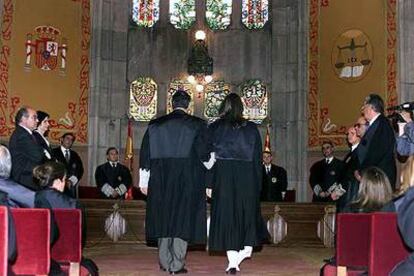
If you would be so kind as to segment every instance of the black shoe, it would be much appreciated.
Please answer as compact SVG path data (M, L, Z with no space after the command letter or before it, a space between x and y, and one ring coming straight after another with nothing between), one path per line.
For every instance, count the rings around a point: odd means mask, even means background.
M236 274L237 272L236 268L231 268L225 272L227 273L225 274Z
M167 271L167 269L166 269L160 265L159 267L161 271Z
M171 271L169 272L171 276L172 275L180 274L184 274L188 273L188 270L186 268L183 268L177 271Z

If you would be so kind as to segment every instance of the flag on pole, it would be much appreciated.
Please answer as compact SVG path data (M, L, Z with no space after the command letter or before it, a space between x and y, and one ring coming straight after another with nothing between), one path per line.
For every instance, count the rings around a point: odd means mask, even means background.
M128 120L128 130L126 143L125 150L125 160L126 164L130 171L132 176L134 175L133 172L133 161L134 157L133 146L133 139L132 122L130 118ZM133 199L133 185L134 181L126 193L125 198L128 200Z
M263 152L266 152L271 153L270 135L269 126L269 124L268 126L267 124L266 133L265 139Z

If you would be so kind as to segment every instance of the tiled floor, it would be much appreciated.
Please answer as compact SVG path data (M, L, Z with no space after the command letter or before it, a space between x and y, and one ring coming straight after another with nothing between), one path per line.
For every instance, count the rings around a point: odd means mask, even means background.
M333 256L333 249L321 248L282 248L269 246L265 246L260 252L255 252L252 259L244 261L241 266L241 270L240 275L319 275L319 270L323 259ZM94 260L97 264L100 270L100 275L169 275L159 270L157 258L157 249L143 245L135 244L112 245L108 244L86 248L84 251L84 255ZM187 257L187 267L189 271L188 275L225 275L224 270L228 264L225 255L219 256L220 255L210 256L206 251L189 251Z

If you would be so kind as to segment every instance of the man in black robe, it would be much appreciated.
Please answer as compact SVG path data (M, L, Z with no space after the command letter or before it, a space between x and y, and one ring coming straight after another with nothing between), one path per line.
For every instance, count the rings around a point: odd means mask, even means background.
M285 169L272 163L273 158L272 157L272 153L269 151L263 151L263 171L261 197L261 201L274 202L283 201L282 193L286 192L288 184L287 179L287 173Z
M359 171L361 172L368 167L375 166L383 170L389 179L391 185L394 191L395 189L396 175L396 165L394 156L395 140L394 132L387 118L383 115L384 111L384 103L381 97L376 94L371 94L367 96L361 109L364 117L370 123L358 147L357 152L360 163Z
M67 185L64 192L67 195L73 198L77 197L76 196L76 188L79 182L83 175L84 171L82 161L80 157L77 152L72 149L73 144L76 138L73 133L64 133L60 139L61 146L53 149L52 154L53 158L65 165L67 172Z
M107 162L97 167L95 172L95 176L96 184L104 198L111 198L113 199L125 197L124 196L130 186L132 182L132 178L129 169L125 166L119 163L119 156L118 151L115 147L111 147L107 149L106 155L107 157Z
M343 170L344 166L342 161L334 157L334 147L332 141L324 141L322 145L322 152L324 157L325 158L313 164L310 170L310 184L313 191L313 198L312 202L328 202L332 201L331 194L335 188L338 183L339 185Z
M142 192L147 195L146 222L146 234L147 240L158 241L160 269L167 270L172 274L186 273L185 264L185 257L188 243L199 244L204 244L206 236L206 186L205 186L203 161L207 161L208 157L206 138L206 125L204 121L186 113L191 99L187 93L179 90L172 97L173 112L167 115L151 121L143 139L140 155L140 187Z

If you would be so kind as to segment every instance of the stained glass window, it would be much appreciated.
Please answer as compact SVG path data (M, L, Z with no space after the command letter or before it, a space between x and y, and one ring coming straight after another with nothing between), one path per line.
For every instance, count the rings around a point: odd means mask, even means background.
M187 92L190 96L191 97L191 101L188 110L189 115L194 113L194 103L193 98L194 94L193 90L193 86L188 82L175 79L177 80L174 80L170 83L169 88L167 95L167 114L173 111L171 100L172 99L172 95L178 90L183 90Z
M213 30L221 30L225 29L230 25L232 10L232 0L206 0L206 17L207 25Z
M195 2L195 0L170 0L170 5L169 9L170 21L174 26L175 28L180 29L189 29L196 19Z
M267 91L266 87L261 80L247 80L241 87L241 97L244 107L243 116L248 119L257 123L261 123L267 116L268 112L268 104Z
M242 23L249 29L258 29L262 28L268 20L268 0L242 0Z
M205 93L205 98L204 105L205 103L204 112L204 116L208 119L213 120L219 117L219 108L226 95L230 93L230 88L228 84L224 83L224 81L213 81L206 86Z
M157 109L157 92L158 88L157 85L153 79L141 77L131 83L130 88L130 101L129 114L134 120L139 121L149 121L156 115Z
M133 0L132 18L135 23L139 26L144 27L149 27L147 28L153 27L155 23L159 20L159 0Z

